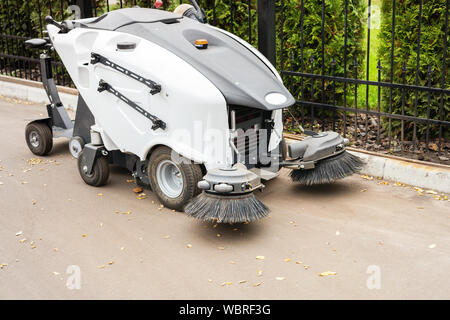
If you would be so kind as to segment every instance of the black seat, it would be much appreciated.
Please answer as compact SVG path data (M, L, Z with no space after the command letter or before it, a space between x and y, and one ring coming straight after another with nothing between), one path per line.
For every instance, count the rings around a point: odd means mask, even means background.
M39 38L35 38L33 39L27 40L25 41L25 45L30 48L37 49L43 49L47 48L48 44L49 44L47 40L45 39Z

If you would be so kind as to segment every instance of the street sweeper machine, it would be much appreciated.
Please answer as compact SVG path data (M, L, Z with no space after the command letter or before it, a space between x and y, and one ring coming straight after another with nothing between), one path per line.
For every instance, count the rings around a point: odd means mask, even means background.
M207 24L205 13L193 0L192 5L182 4L173 12L154 9L132 8L115 10L96 18L57 22L47 16L47 38L27 40L27 46L43 50L40 58L43 83L50 100L47 118L33 121L26 126L26 141L32 153L42 156L51 152L54 137L68 137L70 153L77 159L79 175L89 185L98 187L107 183L110 164L127 168L139 184L149 186L164 206L184 212L193 217L224 223L246 222L265 217L269 210L253 193L264 188L263 181L276 178L281 167L290 169L292 181L306 185L328 183L352 174L361 168L361 160L345 150L348 140L333 132L305 132L308 136L300 142L287 144L283 138L283 109L295 104L295 100L285 87L275 68L261 53L237 36ZM70 119L59 97L53 78L49 50L56 50L79 92L79 98L74 122Z

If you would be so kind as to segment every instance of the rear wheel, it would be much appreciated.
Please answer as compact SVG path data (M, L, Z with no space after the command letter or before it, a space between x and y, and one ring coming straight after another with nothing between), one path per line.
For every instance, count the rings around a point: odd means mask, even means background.
M181 157L178 159L172 159L172 150L167 147L160 147L153 151L150 157L148 168L148 174L151 187L162 204L166 207L177 210L182 211L184 207L194 196L198 194L198 189L197 184L201 177L201 169L199 165L193 164Z
M91 173L88 173L87 166L83 165L84 161L84 156L83 151L81 151L77 160L78 168L80 175L86 184L96 187L99 187L105 185L109 177L109 173L110 173L108 160L104 157L100 156L95 159L94 164L92 168Z
M44 122L32 122L27 125L25 131L25 136L27 144L31 152L36 155L41 156L47 155L51 151L53 144L53 137L52 132L49 126Z

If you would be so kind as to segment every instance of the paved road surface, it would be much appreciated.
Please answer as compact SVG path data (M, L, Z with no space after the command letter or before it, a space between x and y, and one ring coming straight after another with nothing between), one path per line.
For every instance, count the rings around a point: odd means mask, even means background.
M0 271L0 298L63 299L141 298L146 299L367 299L397 299L450 298L450 201L433 199L431 193L420 196L412 188L380 184L378 180L366 180L357 175L332 185L309 188L297 186L289 181L286 170L277 180L268 183L265 192L258 195L272 210L271 217L249 225L219 226L198 222L178 213L162 208L151 193L142 201L131 190L136 186L126 181L131 176L125 171L113 168L109 185L99 189L85 185L78 174L75 161L68 153L66 140L57 141L52 154L33 166L27 162L34 156L27 149L24 139L24 128L27 121L46 112L43 106L18 104L3 98L0 102L0 263L5 264ZM70 264L80 267L81 289L68 290L66 284L69 275L65 272ZM379 289L367 288L369 272L373 272L371 284ZM325 271L333 271L336 275L318 276Z

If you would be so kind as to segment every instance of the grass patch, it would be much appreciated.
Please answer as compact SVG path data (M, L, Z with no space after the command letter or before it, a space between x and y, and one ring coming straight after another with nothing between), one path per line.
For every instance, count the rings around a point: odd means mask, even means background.
M378 63L378 57L377 50L380 44L380 40L379 36L380 32L380 24L378 21L378 25L374 25L373 19L380 19L381 9L381 0L372 0L372 7L377 6L380 10L378 17L376 16L372 16L372 23L375 28L370 28L370 40L369 63L369 81L378 81L378 71L377 67ZM378 88L375 86L369 86L368 103L369 109L373 110L377 109L378 103ZM358 107L366 109L366 85L358 85ZM363 80L367 80L367 52L366 50L363 64L360 66L364 72ZM367 26L367 17L364 23L364 33L363 48L367 49L367 35L368 31Z

